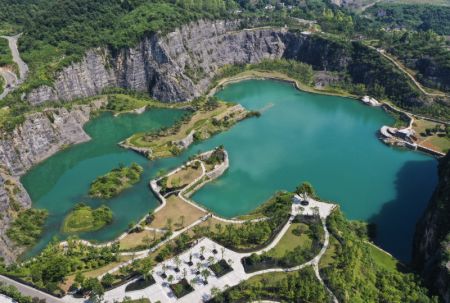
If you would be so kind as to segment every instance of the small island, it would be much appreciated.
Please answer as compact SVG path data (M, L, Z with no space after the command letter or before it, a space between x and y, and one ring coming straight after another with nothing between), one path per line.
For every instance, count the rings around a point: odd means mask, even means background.
M124 190L130 187L139 181L141 176L143 172L143 168L135 163L133 163L128 167L122 165L114 169L105 175L99 177L93 181L90 187L89 194L92 197L97 198L108 199L118 195Z
M111 209L104 205L99 207L95 209L83 203L78 203L72 211L68 214L63 223L62 230L65 233L74 233L92 231L98 230L112 222L113 215Z

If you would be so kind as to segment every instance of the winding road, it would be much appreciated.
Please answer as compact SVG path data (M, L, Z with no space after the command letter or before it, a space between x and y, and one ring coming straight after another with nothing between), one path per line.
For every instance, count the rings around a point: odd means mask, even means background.
M9 285L16 287L18 291L24 295L32 297L37 297L37 298L46 300L46 303L61 303L65 302L63 300L38 290L34 288L18 282L7 277L3 276L0 275L0 282ZM2 298L0 298L0 302L2 302Z
M2 99L22 83L24 82L28 74L29 69L26 63L22 60L17 46L17 42L21 34L13 36L0 36L0 38L8 39L8 44L12 55L13 61L17 64L19 71L19 77L13 72L9 69L4 67L0 67L0 74L5 80L5 86L3 91L0 95L0 100Z
M389 54L383 49L378 49L372 46L368 45L368 47L373 49L377 51L380 54L391 62L406 75L410 78L418 89L424 94L428 96L435 97L444 97L447 96L443 93L431 93L427 92L420 82L418 82L414 76L399 62Z

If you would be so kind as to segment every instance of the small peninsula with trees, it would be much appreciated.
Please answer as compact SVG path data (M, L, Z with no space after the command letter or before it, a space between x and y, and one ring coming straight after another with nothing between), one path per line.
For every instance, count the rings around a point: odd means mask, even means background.
M141 175L143 172L143 168L135 163L133 163L128 167L121 165L105 175L99 177L92 182L89 192L90 196L95 198L108 199L118 195L124 190L130 187L135 183L139 182Z
M70 213L68 214L63 223L62 230L65 233L74 233L92 231L98 230L106 225L111 223L113 218L113 214L110 208L104 205L100 206L101 207L95 209L83 203L78 203Z

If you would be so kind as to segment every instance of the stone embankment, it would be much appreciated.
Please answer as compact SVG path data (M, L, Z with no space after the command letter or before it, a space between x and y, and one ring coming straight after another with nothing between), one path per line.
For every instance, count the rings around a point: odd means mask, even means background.
M406 112L386 103L382 103L382 107L387 111L396 112L394 113L400 114L402 118L408 121L408 126L400 129L393 127L386 126L382 126L379 131L379 137L381 141L388 145L403 147L424 152L437 157L441 157L445 156L445 153L440 152L419 144L415 143L415 132L413 128L414 120L413 114ZM439 121L434 119L429 119L421 116L422 119L429 120L447 125L448 125L448 122Z

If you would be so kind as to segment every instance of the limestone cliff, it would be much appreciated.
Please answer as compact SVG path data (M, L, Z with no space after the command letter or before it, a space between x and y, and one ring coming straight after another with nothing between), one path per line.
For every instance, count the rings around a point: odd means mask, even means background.
M280 58L284 51L285 46L282 40L283 30L264 29L243 31L237 31L239 23L234 21L222 21L210 22L200 21L182 27L163 37L155 35L143 40L137 47L123 50L117 54L111 54L108 50L102 49L89 50L83 60L68 67L58 74L53 87L43 86L36 89L27 95L27 100L33 104L39 104L47 100L70 100L81 97L93 96L100 93L106 87L121 87L139 91L148 92L156 99L172 102L190 100L205 93L217 69L227 64L250 63L260 62L264 58Z
M0 256L8 263L15 260L23 251L23 247L18 247L5 235L14 216L19 210L31 207L31 200L18 178L34 165L55 153L66 145L75 144L89 140L89 136L83 131L83 125L89 120L92 110L98 109L104 101L94 101L91 105L76 105L70 110L63 108L46 110L28 115L23 124L10 133L3 134L0 140L0 160L1 164L0 175Z
M414 242L413 257L413 263L422 275L428 287L435 293L440 295L444 302L450 303L450 222L449 218L450 214L450 152L445 157L441 159L439 167L439 182L431 201L424 215L417 225Z
M13 261L23 252L23 248L16 245L6 236L6 232L13 218L15 213L21 209L25 209L31 207L31 200L26 191L17 178L13 178L3 171L0 174L0 257L2 257L7 264Z
M45 159L58 151L67 145L80 143L89 140L89 136L83 131L83 125L89 120L91 111L100 107L101 101L97 101L89 105L76 105L70 110L65 108L49 109L42 112L38 112L27 115L24 123L19 126L11 133L4 133L0 140L0 161L5 168L9 171L12 176L19 176L25 173L29 168Z
M48 100L69 100L96 95L109 87L120 87L149 93L153 97L162 101L173 102L191 100L205 93L218 69L229 64L238 64L257 63L265 59L283 58L296 60L311 64L317 71L333 71L348 76L348 80L354 83L364 84L370 94L382 98L387 97L401 106L420 106L431 104L432 100L424 96L411 84L409 79L375 51L361 44L317 35L312 35L290 32L284 28L262 28L239 30L240 25L238 21L200 21L184 26L165 36L154 35L143 39L136 48L124 49L114 54L106 49L95 49L89 50L83 60L64 69L57 75L53 87L43 86L31 91L26 97L29 102L36 105ZM384 90L380 91L380 84Z

